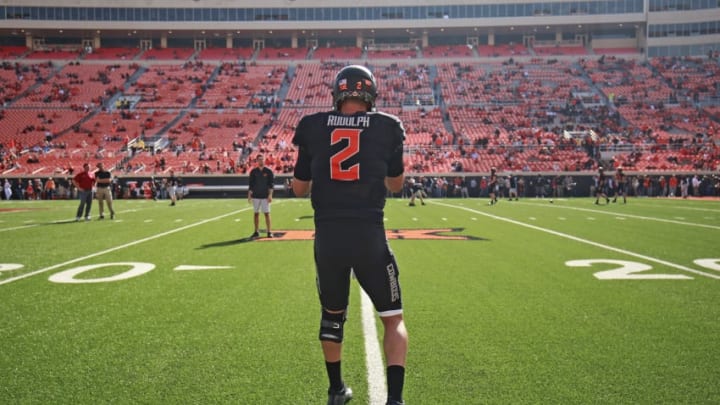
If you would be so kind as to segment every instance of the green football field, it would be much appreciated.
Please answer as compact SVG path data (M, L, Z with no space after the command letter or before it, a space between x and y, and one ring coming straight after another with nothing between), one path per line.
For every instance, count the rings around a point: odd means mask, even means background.
M591 198L554 201L531 199L487 205L487 199L431 199L426 206L407 207L407 200L388 200L385 226L398 261L410 342L405 390L407 404L720 404L720 201L632 199L626 204L594 205ZM317 333L321 315L315 289L312 255L312 209L306 199L276 199L271 206L275 238L252 240L252 211L244 199L187 199L170 208L167 201L115 200L117 219L98 221L95 201L92 221L74 222L77 201L1 202L0 212L0 404L325 404L327 384ZM354 282L346 331L343 367L345 380L356 392L351 404L384 404L384 371L378 348L383 330Z

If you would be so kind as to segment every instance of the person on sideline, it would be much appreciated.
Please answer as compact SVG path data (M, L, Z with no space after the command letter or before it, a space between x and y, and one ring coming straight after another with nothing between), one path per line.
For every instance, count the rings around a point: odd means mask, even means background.
M274 175L271 169L264 165L264 156L261 154L256 157L257 166L252 169L249 176L248 201L252 203L254 214L254 231L251 237L255 238L259 237L259 215L261 211L264 214L266 226L267 237L272 238L271 226L270 207L272 200L274 181Z
M99 218L100 220L104 219L104 204L106 201L110 214L110 219L114 219L115 213L113 206L113 202L111 188L111 182L112 176L110 172L105 169L102 162L98 162L96 166L97 170L95 171L96 183L96 197L98 201L99 209Z
M5 178L3 185L3 190L5 198L7 201L11 200L13 192L12 191L12 186L9 180Z
M498 183L498 178L495 167L492 167L491 170L488 182L488 188L490 200L488 205L494 205L498 203L497 195L499 186Z
M171 200L170 206L175 206L177 201L177 195L179 191L179 180L176 178L173 170L170 170L170 175L168 179L166 184L168 193Z
M57 188L56 184L53 178L49 177L46 181L43 187L44 189L45 195L45 199L49 200L53 200L55 197L56 188Z
M424 186L421 181L417 181L412 177L408 178L409 187L411 190L411 195L410 200L408 206L415 206L415 202L416 198L419 199L422 205L425 205L424 198Z
M626 194L627 184L626 177L623 171L623 167L618 167L615 173L615 195L612 202L616 204L618 196L622 196L623 204L627 204Z
M344 324L347 314L351 271L371 299L384 325L383 347L387 364L387 404L402 404L408 336L404 320L397 262L388 244L383 222L386 191L399 192L404 184L403 151L405 131L401 121L396 116L374 111L378 88L373 74L363 66L351 65L339 70L333 85L333 110L304 116L296 128L293 143L299 147L294 173L293 189L296 196L306 196L310 191L315 223L314 256L321 315L319 334L329 381L328 405L344 404L352 398L352 390L343 381L341 369Z
M95 174L90 172L90 167L89 163L83 163L83 170L77 173L73 178L73 182L78 192L78 197L80 201L76 214L76 221L80 221L84 213L85 220L90 222L90 212L92 203L93 191L93 187L95 183Z
M597 182L595 192L596 199L595 204L599 206L599 200L601 197L605 199L607 204L611 201L607 195L605 190L607 186L607 177L602 166L598 168Z

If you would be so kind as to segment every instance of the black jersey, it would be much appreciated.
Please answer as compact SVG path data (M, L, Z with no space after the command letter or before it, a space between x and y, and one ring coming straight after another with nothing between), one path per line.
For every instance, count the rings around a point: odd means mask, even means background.
M597 185L598 188L601 188L606 186L607 180L606 175L602 172L600 172L598 176Z
M615 177L616 182L616 186L621 187L619 186L624 186L626 182L625 176L624 174L620 172L616 172Z
M264 166L263 168L256 167L251 170L249 177L249 190L252 191L252 198L257 199L265 199L269 197L269 191L274 187L274 174L268 167Z
M497 185L497 175L495 174L491 174L490 176L488 185L490 189L494 189Z
M346 115L334 111L317 113L303 117L297 126L293 143L299 147L298 156L293 176L304 181L312 181L311 196L316 222L337 219L364 220L382 220L386 194L385 177L396 177L403 174L403 144L405 132L400 120L392 115L379 112L371 112Z

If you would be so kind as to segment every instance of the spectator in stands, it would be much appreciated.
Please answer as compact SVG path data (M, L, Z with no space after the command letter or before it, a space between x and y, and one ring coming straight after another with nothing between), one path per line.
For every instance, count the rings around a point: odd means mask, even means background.
M95 183L95 174L90 172L90 167L89 163L84 163L82 171L76 174L73 178L73 183L77 189L80 202L76 214L76 221L80 221L81 217L84 215L86 222L91 220L90 214L92 202L92 189Z

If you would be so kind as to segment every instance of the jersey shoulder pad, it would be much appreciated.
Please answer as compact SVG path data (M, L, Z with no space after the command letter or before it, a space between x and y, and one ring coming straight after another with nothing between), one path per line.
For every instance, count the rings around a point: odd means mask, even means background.
M400 140L404 142L405 136L405 129L401 120L401 119L396 116L395 115L383 112L370 112L373 116L380 117L384 121L391 127L395 129L395 133Z

